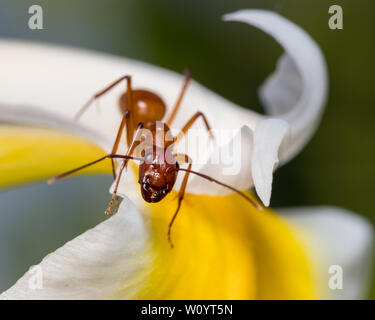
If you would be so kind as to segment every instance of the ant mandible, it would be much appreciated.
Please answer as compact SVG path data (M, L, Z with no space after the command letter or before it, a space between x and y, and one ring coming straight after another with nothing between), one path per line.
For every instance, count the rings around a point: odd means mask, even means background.
M127 83L126 91L121 96L119 102L122 118L111 153L103 157L50 179L47 184L51 184L74 173L97 163L105 159L111 159L112 171L115 182L113 194L105 213L109 215L116 200L115 214L118 210L119 204L117 193L122 173L127 166L129 160L139 160L139 182L143 199L147 202L155 203L160 201L172 190L177 178L178 171L184 171L185 173L178 195L178 201L177 208L168 226L168 241L173 249L173 244L171 240L171 229L181 206L190 173L225 187L237 193L248 201L260 211L261 207L252 199L244 193L207 175L191 170L192 162L189 156L184 154L173 154L170 147L184 136L198 118L202 118L209 134L213 138L210 126L203 112L196 112L182 129L179 135L173 137L169 128L176 115L191 79L191 73L188 69L185 73L185 79L182 89L171 113L165 122L161 122L166 112L166 106L160 96L148 90L133 89L130 75L123 76L96 94L79 110L74 119L78 120L93 102L123 81ZM152 146L148 152L142 151L142 157L133 156L134 150L140 143L139 134L143 128L148 129L152 135ZM125 127L128 147L126 155L116 154ZM115 169L114 159L123 159L117 177ZM187 170L179 167L179 162L188 164ZM160 138L160 131L163 136Z

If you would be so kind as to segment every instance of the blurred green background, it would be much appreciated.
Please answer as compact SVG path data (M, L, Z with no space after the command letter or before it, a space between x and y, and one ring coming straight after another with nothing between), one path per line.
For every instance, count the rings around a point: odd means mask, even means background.
M180 72L187 66L191 68L195 79L212 90L244 107L262 111L256 91L263 81L274 69L276 60L282 52L280 46L262 32L245 24L221 22L221 15L243 8L260 8L273 10L302 26L320 45L326 57L330 76L330 87L329 98L321 126L308 146L292 161L276 172L271 206L321 205L326 204L343 207L362 214L375 223L375 203L373 199L375 188L375 97L374 86L375 64L375 0L346 1L310 0L258 0L175 1L171 0L109 0L105 1L83 0L45 1L0 0L0 37L22 38L89 48L145 61ZM28 7L33 4L40 4L44 11L44 30L28 30ZM328 7L333 4L341 5L344 12L344 30L330 30L328 26Z

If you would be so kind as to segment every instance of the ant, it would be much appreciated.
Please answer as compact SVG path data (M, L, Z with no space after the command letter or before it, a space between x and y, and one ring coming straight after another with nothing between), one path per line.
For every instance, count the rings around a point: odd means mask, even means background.
M127 166L129 160L139 161L139 182L143 199L147 202L155 203L161 201L173 188L179 171L184 171L185 173L178 195L178 201L177 208L168 226L168 240L172 249L173 245L171 238L171 229L180 209L190 174L194 174L230 189L238 194L248 201L260 211L261 206L244 193L207 175L191 170L192 162L189 156L185 154L173 154L170 147L184 136L198 118L202 118L210 137L214 138L205 115L201 112L196 112L185 125L178 136L173 137L169 128L176 115L191 79L191 73L188 69L185 73L185 78L182 89L171 113L165 122L161 122L166 112L166 105L160 96L148 90L132 89L132 77L128 75L123 76L92 97L78 112L74 118L77 121L93 102L123 81L127 83L126 90L119 99L119 106L122 114L122 118L111 153L103 157L57 176L49 180L47 184L51 184L74 173L97 163L105 159L110 159L115 183L113 194L105 213L109 215L116 200L116 207L114 214L118 211L119 203L117 192L122 173ZM152 143L141 153L142 157L135 157L133 154L141 139L139 137L142 129L148 129L152 136ZM116 154L125 127L128 147L126 155ZM123 159L117 177L116 175L114 159ZM188 165L186 169L180 167L179 163L184 163Z

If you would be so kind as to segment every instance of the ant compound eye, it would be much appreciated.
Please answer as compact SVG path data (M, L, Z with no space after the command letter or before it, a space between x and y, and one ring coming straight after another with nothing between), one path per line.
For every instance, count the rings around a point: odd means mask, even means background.
M144 157L144 162L148 163L152 163L153 157L153 153L151 152L147 152Z
M142 187L144 191L145 190L147 192L151 192L150 187L147 183L142 183Z

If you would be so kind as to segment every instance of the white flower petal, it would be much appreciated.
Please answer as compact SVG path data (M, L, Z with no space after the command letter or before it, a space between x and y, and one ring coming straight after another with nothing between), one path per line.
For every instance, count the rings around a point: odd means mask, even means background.
M253 182L251 172L251 159L253 152L253 131L247 126L243 126L236 136L227 143L223 145L215 146L206 164L199 168L199 172L220 179L220 181L229 185L234 186L240 190L246 190L253 186ZM207 194L214 195L231 193L232 191L222 186L203 179L194 175L190 175L189 182L186 191L190 193ZM178 182L181 182L183 175L180 175ZM177 187L181 184L177 182ZM228 158L224 157L229 154Z
M258 195L266 207L269 206L271 194L273 176L273 172L279 162L279 150L282 143L286 144L289 141L285 139L289 128L287 123L283 120L277 119L269 119L265 120L259 121L255 129L254 136L254 150L253 150L251 163L253 180Z
M218 177L225 182L238 181L235 186L239 188L249 187L254 183L258 195L265 205L269 206L272 186L272 174L279 161L285 162L297 153L311 137L320 119L321 112L324 107L328 88L326 67L324 58L319 48L309 35L298 26L277 14L262 10L242 10L224 16L224 21L236 21L245 22L255 26L268 33L278 41L284 48L286 52L279 60L278 67L274 74L270 76L260 90L261 98L269 114L280 119L261 120L257 122L254 134L254 142L242 147L241 158L245 159L251 154L251 165L247 165L248 162L242 161L241 170L231 177L225 175L222 167L214 166L210 169L208 165L200 168L202 172ZM198 178L192 177L191 187L190 192L200 192L206 188L207 183L202 182L201 188L199 188ZM214 192L226 193L225 189L216 187ZM220 150L216 150L212 157L224 150L224 146ZM233 145L233 141L228 143L225 147ZM287 140L283 139L289 132ZM248 184L244 183L245 178ZM284 147L279 150L280 146ZM252 179L248 178L252 175Z
M42 273L42 288L33 287L36 275L36 269L32 269L19 279L15 285L0 295L0 299L79 299L130 298L140 290L144 279L147 275L151 259L148 253L148 243L149 231L142 217L129 200L121 202L119 213L77 237L44 258L38 266Z
M303 83L297 67L293 59L288 54L283 54L278 60L275 72L266 79L259 91L259 96L268 114L275 116L284 114L292 110L297 104L303 90Z
M83 104L94 94L102 89L121 76L128 74L132 75L133 88L145 88L160 94L167 106L167 114L179 95L184 79L182 75L159 67L133 60L96 52L49 45L43 45L29 42L0 40L0 85L2 89L0 95L0 100L10 105L34 105L42 109L59 114L71 119ZM256 122L263 117L252 111L241 108L200 85L193 80L184 98L173 127L180 128L199 110L205 113L213 128L236 129L247 123L251 128L255 128ZM79 123L86 125L96 131L113 140L121 119L118 103L119 97L126 87L123 83L99 99L100 113L94 105L82 118ZM203 122L198 121L193 128L204 128ZM222 117L223 114L230 114L232 117Z
M82 125L58 114L38 108L30 106L8 105L0 103L0 122L16 124L21 124L25 125L53 127L57 129L74 133L84 138L91 140L103 148L109 150L108 146L111 144L111 140L92 129Z
M285 219L299 232L298 234L306 245L306 251L310 254L311 260L317 262L318 271L317 280L320 285L321 296L327 299L361 299L366 298L371 282L371 265L373 250L373 229L370 223L365 218L346 210L334 207L319 207L315 208L285 208L279 209ZM329 274L329 267L336 265L341 266L343 271L343 289L333 290L329 288L328 283L330 278L333 274Z
M241 21L255 26L274 37L283 47L286 53L280 58L276 72L268 78L260 91L261 99L267 110L273 116L285 120L289 123L291 132L290 141L280 162L288 161L300 151L314 133L325 105L328 88L327 70L324 57L319 47L307 33L294 23L273 12L262 10L241 10L224 16L224 21Z

